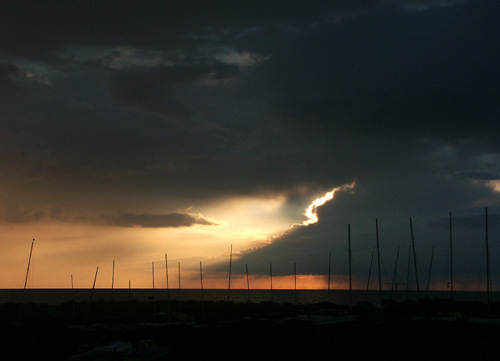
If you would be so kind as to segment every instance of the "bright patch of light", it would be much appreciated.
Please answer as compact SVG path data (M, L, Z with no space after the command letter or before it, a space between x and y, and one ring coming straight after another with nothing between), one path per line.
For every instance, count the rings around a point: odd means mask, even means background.
M492 191L499 192L500 194L500 180L492 180L488 182L488 185L494 190Z
M322 197L315 199L306 209L304 214L308 220L302 221L302 225L306 226L317 223L318 221L317 209L333 199L336 192L341 191L350 190L355 187L355 182L350 183L352 184L347 184L334 188L330 191L325 193Z

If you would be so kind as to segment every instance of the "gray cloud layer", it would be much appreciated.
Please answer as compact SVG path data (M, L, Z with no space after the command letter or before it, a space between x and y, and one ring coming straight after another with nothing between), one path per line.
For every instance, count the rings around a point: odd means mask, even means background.
M215 225L217 224L201 216L196 216L189 214L176 213L166 214L133 214L127 213L125 214L121 214L117 216L103 217L106 223L113 226L126 227L131 227L135 226L152 228L167 227L185 227L197 224L204 225Z
M177 213L162 214L142 213L138 214L132 213L122 213L111 215L87 216L83 215L75 216L68 216L60 209L55 208L48 211L39 210L19 209L11 207L6 207L0 214L0 221L17 224L48 220L63 222L74 222L85 223L118 227L139 227L146 228L179 227L189 227L197 224L210 226L218 224L201 215L185 213Z

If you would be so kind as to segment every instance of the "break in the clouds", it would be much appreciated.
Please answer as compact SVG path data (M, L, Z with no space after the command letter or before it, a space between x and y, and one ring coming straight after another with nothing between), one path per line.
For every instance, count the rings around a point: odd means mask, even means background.
M278 237L265 247L245 253L242 261L262 262L272 259L296 259L306 272L325 273L318 260L329 249L343 255L346 223L353 224L353 251L358 253L358 271L372 247L374 217L380 218L383 232L385 268L389 270L397 245L407 240L407 217L413 215L423 258L432 243L446 238L434 224L451 210L464 217L475 216L476 210L488 205L493 216L500 206L500 148L497 135L499 114L500 49L497 1L343 0L335 1L281 2L259 6L254 2L189 4L177 2L144 5L126 1L100 3L76 2L57 3L27 2L0 13L0 208L8 210L3 220L12 223L39 221L51 217L49 209L63 209L65 217L83 220L90 214L99 215L101 222L116 226L161 227L214 223L207 218L176 213L191 206L211 218L211 211L234 199L285 199L275 211L291 225L299 221L309 203L335 187L357 180L355 194L342 193L333 201L317 209L319 222ZM472 228L457 240L457 258L463 248L480 254L481 229Z

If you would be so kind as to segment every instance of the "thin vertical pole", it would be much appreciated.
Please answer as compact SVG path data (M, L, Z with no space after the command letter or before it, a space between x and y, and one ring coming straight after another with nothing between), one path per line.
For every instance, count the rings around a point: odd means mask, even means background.
M270 263L270 291L271 301L272 299L273 283L273 278L272 267L272 263Z
M73 276L73 274L71 274L71 288L74 289Z
M230 256L229 263L228 280L228 290L232 289L231 288L231 281L232 263L232 243L230 246Z
M227 300L231 299L230 298L231 288L231 282L232 264L232 243L230 246L229 269L228 270L228 285Z
M489 249L488 228L488 209L489 208L485 207L485 235L486 257L486 264L487 292L487 301L489 305L491 300L490 297L490 290L491 286L490 273L490 258Z
M113 291L114 287L114 283L115 267L115 259L113 259L112 266L112 283L111 288Z
M25 278L24 289L26 289L27 285L29 272L30 268L31 261L33 248L35 240L33 237L30 250L29 258L27 266L26 276Z
M331 252L329 252L328 263L328 295L330 292L331 276Z
M412 248L411 247L411 243L409 244L408 253L407 271L406 289L406 291L409 291L410 283L410 274L411 268L410 270L411 260L411 252Z
M131 296L131 280L129 279L128 283L128 287L129 297Z
M96 281L98 273L99 267L100 266L97 266L94 279L92 288L93 292L95 289Z
M152 287L154 290L155 286L155 271L154 262L152 262Z
M426 289L426 293L428 293L430 289L431 279L432 273L432 269L434 254L434 246L432 246L431 253L431 255L429 265L427 282Z
M415 278L417 290L418 293L420 291L418 274L418 270L416 254L415 245L414 235L413 228L412 217L409 217L410 225L411 240L413 257L414 266L415 274Z
M393 277L391 290L393 293L395 289L396 291L398 286L397 283L397 273L399 260L400 250L400 246L398 246L395 261L393 271Z
M373 265L373 260L375 251L374 247L371 252L369 268L367 280L366 291L369 291L369 285L370 285L372 269Z
M294 297L296 303L297 297L297 273L296 262L294 262Z
M166 280L166 288L168 291L169 287L168 270L168 260L167 253L165 253L165 264Z
M331 279L332 287L331 287L333 290L333 285L336 283L334 283L335 281L334 277L335 273L335 270L334 265L335 267L334 260L334 255L332 255L332 260L331 269L332 271L331 275Z
M378 273L378 290L380 295L381 295L382 289L382 282L381 263L380 248L379 233L378 220L376 217L376 243L377 253Z
M452 213L450 210L449 215L449 267L450 287L450 296L451 300L453 298L454 286L453 262L453 243L452 222Z
M352 312L352 262L351 241L351 231L350 224L348 224L348 258L349 278L349 303L350 311Z
M94 295L96 282L97 277L98 273L99 267L98 265L96 268L96 270L93 283L92 290L90 296L90 300L92 301Z
M180 291L181 288L181 268L180 261L178 261L178 287Z
M246 273L247 289L247 295L249 301L250 299L250 292L249 277L248 264L245 264Z
M202 292L203 290L203 278L202 265L202 261L200 261L200 288Z

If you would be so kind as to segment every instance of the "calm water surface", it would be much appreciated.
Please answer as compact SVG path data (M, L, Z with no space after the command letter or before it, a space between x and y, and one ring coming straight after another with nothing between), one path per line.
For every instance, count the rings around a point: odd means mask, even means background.
M295 291L291 290L236 290L209 289L205 290L193 289L172 289L168 290L162 289L97 289L93 291L89 289L29 289L25 290L13 289L2 289L0 293L0 303L19 302L29 302L55 304L71 301L86 301L91 300L119 301L134 300L141 301L176 300L192 300L249 302L263 302L294 303L307 304L325 302L332 302L338 304L349 304L349 291L345 290L299 290ZM382 299L402 300L423 298L444 299L450 298L450 291L431 291L427 292L405 291L384 291L380 294L376 291L367 291L353 290L352 295L354 304L365 302L376 304ZM476 291L455 291L452 298L457 301L472 301L487 302L486 292ZM500 292L492 292L491 297L492 301L500 300Z

